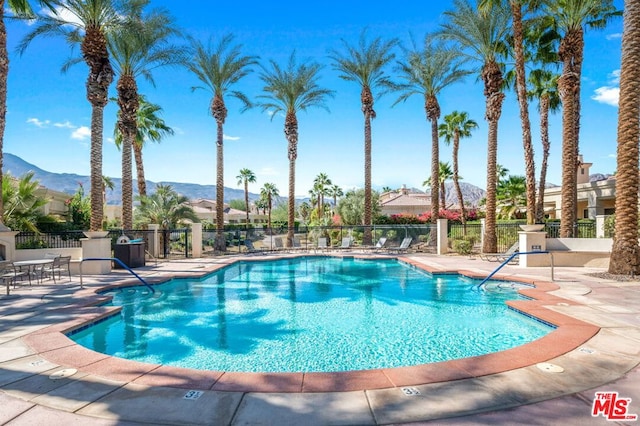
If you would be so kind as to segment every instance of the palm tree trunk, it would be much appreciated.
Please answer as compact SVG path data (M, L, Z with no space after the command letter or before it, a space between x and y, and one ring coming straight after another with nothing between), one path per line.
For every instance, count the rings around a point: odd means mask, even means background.
M523 40L522 5L519 1L510 1L513 18L513 28L515 65L516 77L516 91L520 112L525 160L526 195L527 205L527 224L533 224L535 220L535 202L536 198L534 153L531 134L531 128L528 110L528 103L526 91L525 58L524 59Z
M544 223L544 197L546 182L546 177L548 165L548 160L550 151L549 130L548 116L549 114L549 100L548 96L544 95L540 97L540 126L541 142L543 149L543 154L541 163L538 195L536 207L536 223Z
M249 206L248 187L248 181L246 177L244 180L245 204L246 212L246 224L247 230L249 227Z
M574 226L576 222L577 176L577 155L578 149L577 145L578 139L577 135L578 127L576 120L578 113L576 101L579 90L579 80L580 76L574 65L576 60L575 54L579 48L582 37L582 31L572 30L567 33L561 42L558 54L563 63L562 74L558 81L558 88L563 107L562 114L563 137L562 146L562 166L561 215L560 237L570 238L574 236Z
M440 210L439 199L439 148L438 125L438 119L440 115L440 108L437 100L435 96L425 95L425 109L427 118L431 125L431 195L430 199L431 205L431 228L429 245L435 245L437 241L436 228Z
M638 141L640 134L640 0L627 0L625 4L620 89L618 127L617 169L616 186L616 218L614 239L609 267L609 273L632 275L640 273L640 248L638 242L638 188L640 183L638 162L639 158Z
M138 193L140 197L147 197L146 179L145 181L143 158L142 149L142 144L138 144L137 142L134 142L133 147L134 157L136 166Z
M122 156L122 206L122 229L133 229L133 199L132 176L132 153L131 155L132 140L135 139L135 134L123 133Z
M365 121L364 124L364 178L364 214L363 223L364 227L363 238L363 245L372 245L372 199L371 176L372 160L371 155L372 145L371 120L375 118L376 114L373 108L373 96L369 87L363 86L361 93L361 103Z
M90 230L97 231L102 230L103 226L104 212L102 198L102 189L103 185L102 170L102 145L103 123L103 116L104 106L93 103L91 117L91 135L90 158L90 180L91 186L90 197L91 207Z
M297 118L294 112L288 111L285 120L285 135L288 141L289 175L288 206L288 222L287 243L288 247L293 247L295 224L295 162L297 158L298 126Z
M498 64L494 62L490 62L484 65L482 72L482 77L485 85L486 107L486 113L485 117L489 124L487 150L487 184L485 229L483 243L483 252L488 253L497 253L496 214L497 170L498 126L504 95L501 91L503 79L501 70Z
M6 121L7 101L7 81L9 65L7 46L7 39L6 28L4 20L4 11L5 1L1 0L0 3L1 10L0 11L0 188L2 188L3 174L3 146ZM4 206L2 196L0 196L0 224L3 224Z
M216 229L215 250L220 251L226 251L226 240L224 234L224 163L223 140L223 124L220 122L217 123L216 162Z
M456 191L461 212L461 222L463 226L463 233L466 237L466 221L465 217L466 213L464 205L463 196L460 185L459 180L459 167L458 163L459 141L459 134L458 130L455 130L453 141L452 155L453 169L453 178L454 186Z
M116 87L118 94L119 115L118 126L123 137L122 154L122 225L123 229L133 229L133 223L132 214L133 210L132 169L131 151L137 132L137 124L136 120L139 103L138 99L137 86L135 79L130 75L124 74L119 78Z

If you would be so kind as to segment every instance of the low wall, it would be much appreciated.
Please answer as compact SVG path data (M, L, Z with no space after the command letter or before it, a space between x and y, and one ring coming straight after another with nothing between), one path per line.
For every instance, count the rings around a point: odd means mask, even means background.
M532 256L527 266L551 266L551 255L553 255L554 266L565 267L589 267L608 268L612 247L612 238L546 238L544 241L545 249L551 253L550 255L543 254Z
M54 253L63 256L71 256L70 270L72 275L79 275L79 267L80 259L82 259L82 248L49 248L47 249L25 249L15 250L15 255L13 260L16 261L43 259L47 253Z

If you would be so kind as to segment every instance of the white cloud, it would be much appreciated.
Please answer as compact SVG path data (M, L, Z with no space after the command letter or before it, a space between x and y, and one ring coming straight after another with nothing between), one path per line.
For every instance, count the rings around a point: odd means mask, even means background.
M260 170L257 174L263 176L277 176L281 174L275 169L270 167L265 167L261 169Z
M605 36L606 39L608 40L619 39L622 37L622 33L613 33Z
M75 129L78 127L74 125L68 121L66 121L62 123L53 123L53 126L58 128L62 128Z
M108 137L107 136L106 141L111 144L115 144L115 142L114 138Z
M51 123L49 122L51 121L47 120L42 121L36 118L28 118L26 122L30 124L32 124L38 127L42 128L49 127L47 126Z
M618 107L619 93L620 68L611 72L608 76L609 81L607 85L598 88L594 90L595 94L590 97L595 101L613 106Z
M610 158L617 158L617 155L615 154L608 154L607 157Z
M598 102L606 104L613 106L618 106L619 92L619 87L604 86L599 88L595 89L595 94L591 96L592 99Z
M81 140L81 141L90 138L91 132L90 128L85 126L81 126L76 129L72 132L71 137L72 139Z
M236 141L240 139L240 137L235 136L231 136L224 134L223 136L223 140Z

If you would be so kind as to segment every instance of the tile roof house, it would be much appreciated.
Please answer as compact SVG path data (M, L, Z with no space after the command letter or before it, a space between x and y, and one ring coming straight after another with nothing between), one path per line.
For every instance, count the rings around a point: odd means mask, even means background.
M404 186L399 191L391 191L381 194L379 203L381 208L381 213L389 216L397 214L402 214L419 215L429 211L431 207L430 200L430 195L413 190L409 190Z

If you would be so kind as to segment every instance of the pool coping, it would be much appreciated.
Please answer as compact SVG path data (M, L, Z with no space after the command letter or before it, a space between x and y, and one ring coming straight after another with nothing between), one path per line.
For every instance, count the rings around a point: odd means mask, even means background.
M159 386L198 390L234 392L271 392L288 393L341 392L397 388L475 378L500 373L549 361L577 348L600 332L600 327L551 310L551 306L582 305L580 303L549 294L560 287L549 281L498 274L492 279L522 282L534 287L519 291L532 300L516 300L507 302L510 307L539 320L556 326L555 330L535 341L504 351L473 357L406 367L327 373L247 373L198 370L137 362L110 356L82 347L71 340L65 334L111 315L120 308L95 306L108 299L98 292L140 284L132 279L113 285L106 285L95 290L95 294L59 311L72 319L56 323L22 337L23 341L40 356L48 361L84 372L113 380L149 386ZM208 265L197 271L176 273L171 276L144 278L152 285L166 282L174 278L199 278L239 261L267 261L274 257L248 257L231 259L227 262ZM472 278L481 278L485 276L473 271L435 268L401 255L398 260L433 274L459 274ZM314 256L306 253L286 255L278 258ZM349 254L348 257L372 259L371 255L363 256Z

